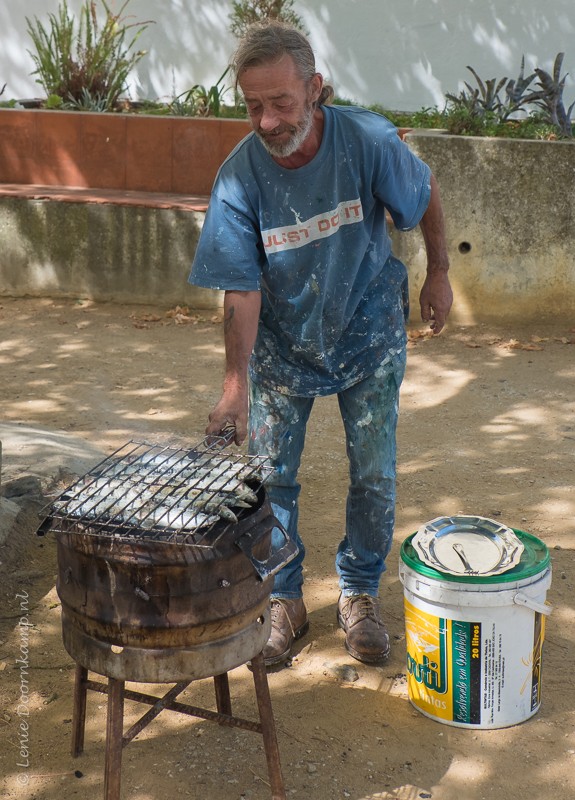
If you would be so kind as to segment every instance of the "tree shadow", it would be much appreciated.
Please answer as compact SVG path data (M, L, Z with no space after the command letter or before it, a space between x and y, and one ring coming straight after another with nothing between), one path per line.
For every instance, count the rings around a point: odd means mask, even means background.
M410 349L399 423L397 532L380 594L394 644L389 664L368 669L349 660L334 618L337 589L333 560L342 529L348 472L336 398L319 399L312 414L302 468L302 533L307 546L305 595L311 609L311 631L294 649L294 666L268 676L287 786L310 798L348 796L356 800L416 791L475 800L495 790L509 798L520 798L527 784L537 797L565 796L569 772L573 705L568 692L573 643L572 445L575 432L572 419L573 347L560 341L565 326L559 322L543 329L483 326L449 329L440 338L419 338ZM4 441L4 472L13 470L12 453L20 453L18 471L41 472L43 466L79 464L136 432L144 437L189 436L201 430L220 389L222 349L221 327L146 323L142 309L140 329L124 308L42 301L15 301L18 315L3 321L4 392L2 437L15 427L18 442ZM522 725L499 731L457 729L426 718L411 708L397 676L405 675L403 592L397 573L400 543L428 519L465 512L489 517L542 538L551 549L554 577L548 600L555 606L547 624L541 711ZM34 715L35 773L67 776L47 779L41 790L46 800L81 788L87 798L100 797L105 706L92 698L85 754L76 762L68 756L72 692L72 665L61 644L58 601L54 591L55 545L48 537L39 567L40 542L30 538L30 550L19 554L14 584L3 578L13 618L3 620L2 646L4 706L12 717L5 732L14 739L19 685L15 659L19 644L17 585L29 594L31 614L37 629L31 638L31 686L37 680ZM147 790L147 764L165 765L172 787L197 786L205 800L222 797L222 786L238 794L247 785L256 797L269 795L259 737L166 715L125 750L124 785L132 792ZM254 687L247 669L239 668L233 682L239 713L248 715ZM352 684L342 682L333 666L355 665L360 678ZM521 782L509 764L510 752L522 752ZM4 771L14 787L18 771L4 756ZM535 333L543 350L520 349L517 344L531 345ZM196 687L209 703L212 687ZM72 773L76 768L84 774L81 785Z

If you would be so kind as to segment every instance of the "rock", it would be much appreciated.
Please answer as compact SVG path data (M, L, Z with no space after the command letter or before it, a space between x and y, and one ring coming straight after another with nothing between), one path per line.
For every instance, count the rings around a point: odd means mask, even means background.
M359 674L355 666L348 664L340 664L326 663L324 666L340 680L345 683L351 683L356 682L359 678Z
M5 498L12 499L24 497L41 500L43 496L41 482L37 477L31 476L24 476L7 482L0 487L0 495Z
M4 544L14 526L19 513L20 513L20 506L16 503L4 497L0 497L0 545Z

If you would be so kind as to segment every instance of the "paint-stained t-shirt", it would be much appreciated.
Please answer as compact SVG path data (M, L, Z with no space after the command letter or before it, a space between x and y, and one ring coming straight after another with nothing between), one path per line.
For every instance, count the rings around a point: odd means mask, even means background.
M250 364L250 378L261 385L284 393L308 397L339 392L374 372L381 363L403 357L405 344L405 308L407 293L406 267L391 255L391 244L386 225L386 209L399 230L409 230L420 222L430 199L430 170L400 139L394 126L380 115L359 108L325 106L322 142L316 155L308 164L296 169L285 169L276 163L253 132L238 144L218 172L190 275L189 283L218 290L261 291L262 303L257 338Z

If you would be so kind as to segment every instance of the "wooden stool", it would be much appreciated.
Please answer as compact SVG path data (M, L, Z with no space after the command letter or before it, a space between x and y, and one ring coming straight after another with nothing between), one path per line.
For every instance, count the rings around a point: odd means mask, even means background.
M86 711L86 698L88 689L108 695L105 760L104 800L120 800L122 749L163 710L170 710L229 726L260 733L262 736L273 800L286 800L274 720L265 666L262 652L250 660L260 721L256 722L232 716L228 674L215 675L214 680L217 712L188 705L177 701L176 697L188 687L192 681L177 683L163 697L157 697L126 689L124 681L108 677L107 684L89 680L87 669L77 663L75 677L71 756L76 757L83 752ZM124 698L152 706L127 732L123 732L123 718Z

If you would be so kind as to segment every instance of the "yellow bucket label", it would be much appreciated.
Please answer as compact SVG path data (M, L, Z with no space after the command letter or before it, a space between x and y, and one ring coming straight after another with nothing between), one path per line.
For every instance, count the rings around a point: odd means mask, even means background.
M405 598L408 694L413 704L423 712L438 719L465 725L495 724L498 716L505 716L505 692L511 688L505 680L506 662L511 654L505 651L502 631L494 622L453 620L431 614L415 606ZM528 663L523 659L526 676L519 693L524 697L526 707L533 711L539 706L541 695L540 671L544 631L544 617L536 612L532 643L528 650Z

